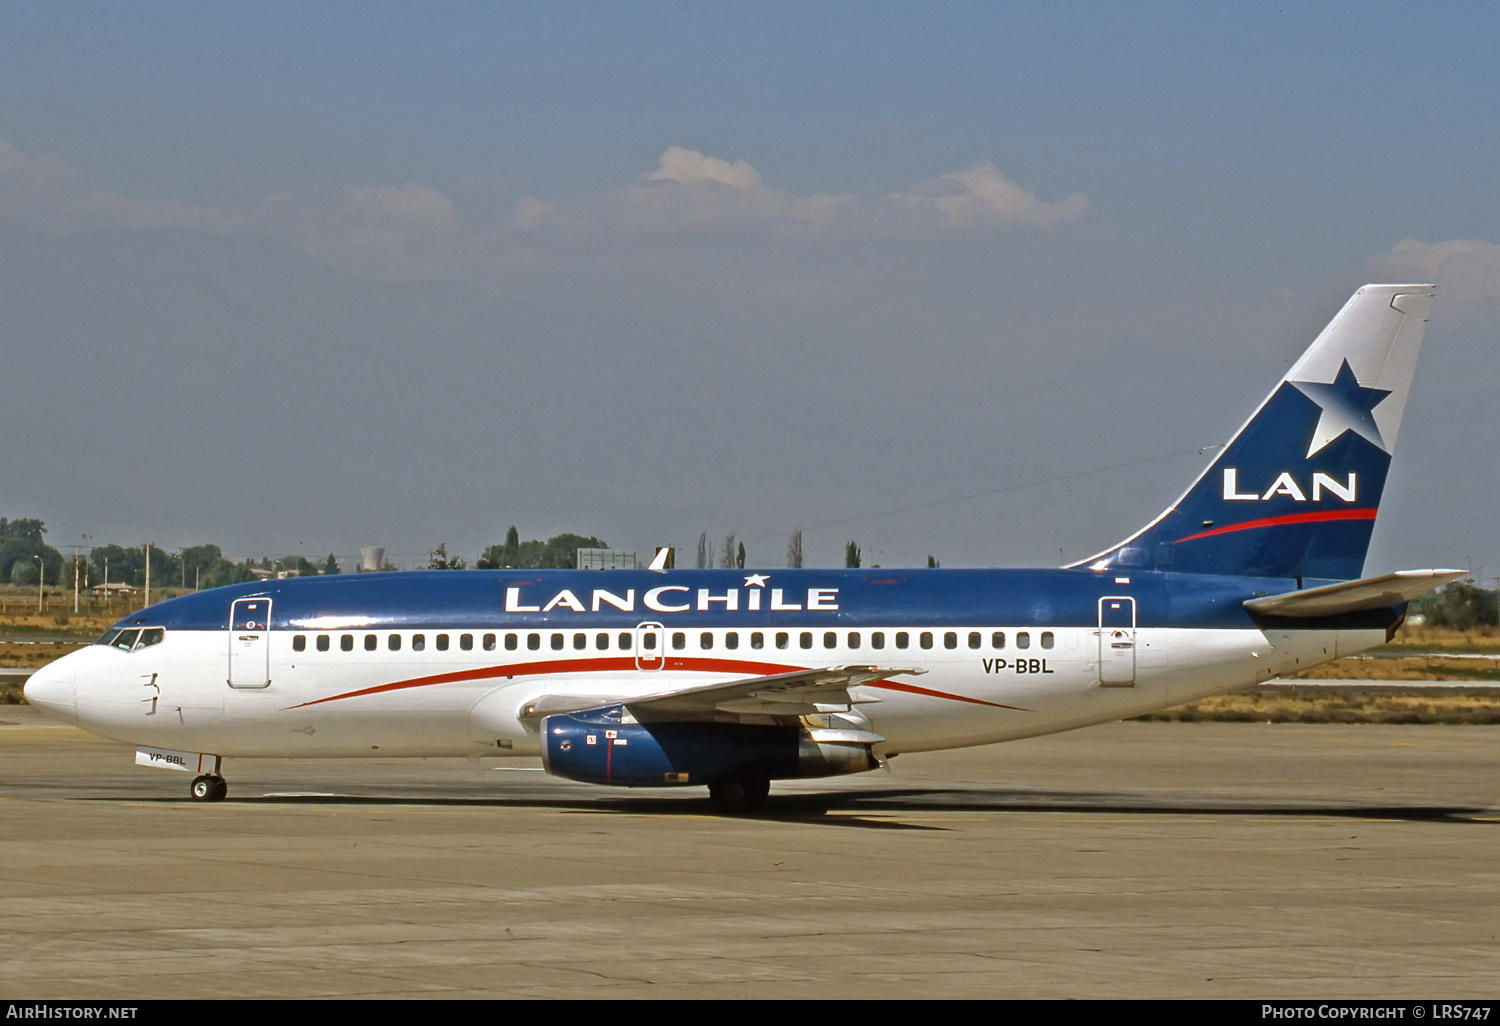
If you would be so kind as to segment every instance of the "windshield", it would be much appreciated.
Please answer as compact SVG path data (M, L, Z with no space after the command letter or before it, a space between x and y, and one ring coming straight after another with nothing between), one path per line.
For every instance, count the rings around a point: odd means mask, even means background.
M131 629L110 628L94 644L113 647L127 652L157 644L163 640L165 632L163 628L155 628Z

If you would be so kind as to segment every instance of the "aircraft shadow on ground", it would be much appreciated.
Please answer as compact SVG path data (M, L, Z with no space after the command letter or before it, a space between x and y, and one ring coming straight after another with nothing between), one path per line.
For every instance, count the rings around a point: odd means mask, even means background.
M1191 795L997 789L886 788L873 790L773 796L763 808L730 817L734 818L890 829L943 830L942 824L902 822L896 817L920 813L1103 815L1332 818L1407 822L1500 823L1500 810L1476 806L1373 804L1345 801L1205 797ZM228 801L256 805L386 807L410 806L468 808L549 809L570 814L599 815L703 816L719 814L706 797L639 795L576 798L428 795L359 795L328 793L271 794L231 796ZM158 797L143 800L176 803L189 799Z

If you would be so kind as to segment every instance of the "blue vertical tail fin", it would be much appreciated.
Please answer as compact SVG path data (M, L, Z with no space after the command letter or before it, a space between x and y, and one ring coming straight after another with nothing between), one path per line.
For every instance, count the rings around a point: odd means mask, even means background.
M1192 486L1158 518L1124 542L1074 566L1337 580L1360 578L1435 289L1433 285L1366 285L1356 292Z

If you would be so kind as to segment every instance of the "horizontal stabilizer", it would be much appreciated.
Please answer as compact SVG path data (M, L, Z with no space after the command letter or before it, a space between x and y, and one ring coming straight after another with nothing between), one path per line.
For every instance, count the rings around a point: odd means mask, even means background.
M1467 570L1415 570L1390 573L1379 576L1246 600L1242 605L1256 616L1316 618L1337 616L1348 613L1389 608L1402 604L1465 575Z

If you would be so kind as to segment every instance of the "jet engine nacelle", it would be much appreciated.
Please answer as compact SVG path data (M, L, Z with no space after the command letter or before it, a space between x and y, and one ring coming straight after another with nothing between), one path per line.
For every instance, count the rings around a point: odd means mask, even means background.
M638 787L701 784L754 774L769 779L829 776L867 771L878 765L867 742L815 740L811 732L800 727L690 721L642 723L624 720L622 705L547 716L541 723L544 767L552 774L584 782Z

